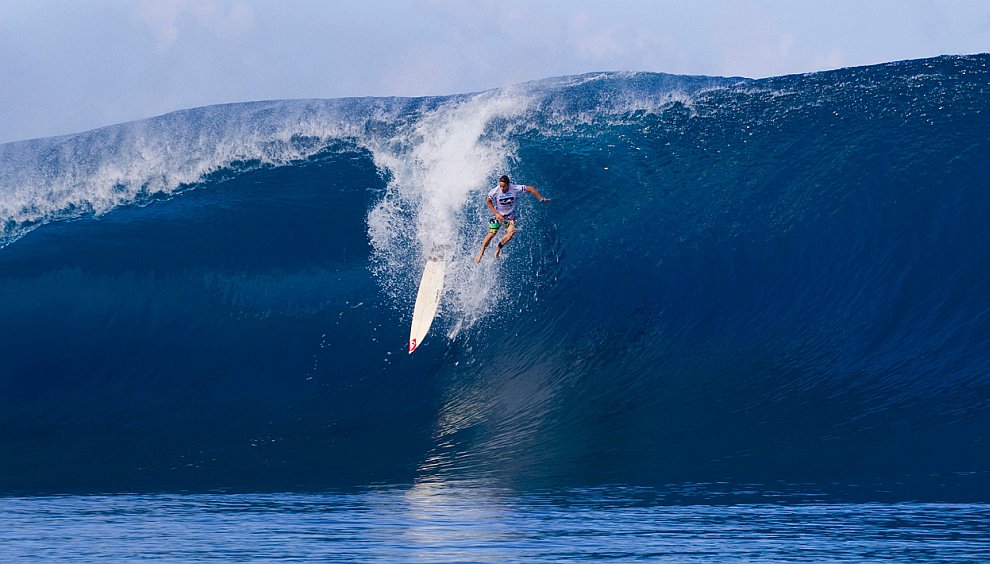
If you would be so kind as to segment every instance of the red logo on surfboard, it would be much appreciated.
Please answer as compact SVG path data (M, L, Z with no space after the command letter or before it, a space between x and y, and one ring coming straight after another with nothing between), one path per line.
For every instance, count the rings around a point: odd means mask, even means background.
M417 340L415 339L411 339L409 343L409 348L408 352L411 354L417 347Z

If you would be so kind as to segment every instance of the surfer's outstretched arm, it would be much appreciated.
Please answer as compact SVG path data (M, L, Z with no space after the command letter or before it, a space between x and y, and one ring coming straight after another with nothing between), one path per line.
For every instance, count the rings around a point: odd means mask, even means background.
M542 202L548 202L551 200L548 198L544 198L534 186L526 186L525 189L532 194L538 199Z

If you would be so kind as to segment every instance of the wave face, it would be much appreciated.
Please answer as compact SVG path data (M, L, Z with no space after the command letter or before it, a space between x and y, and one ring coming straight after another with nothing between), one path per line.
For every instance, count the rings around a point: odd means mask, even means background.
M358 484L469 480L512 487L703 482L840 484L886 491L907 484L905 496L988 498L990 465L990 55L930 59L762 80L609 73L552 79L495 91L450 97L269 102L200 108L76 135L0 145L0 344L0 492L238 488L255 490L308 489ZM472 262L488 223L483 196L501 173L540 189L552 202L521 201L519 232L502 259ZM439 317L416 355L404 353L417 280L427 254L440 244L451 258Z

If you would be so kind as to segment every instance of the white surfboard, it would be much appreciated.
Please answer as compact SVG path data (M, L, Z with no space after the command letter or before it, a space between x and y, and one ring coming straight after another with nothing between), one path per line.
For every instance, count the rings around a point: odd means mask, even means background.
M428 332L437 312L443 287L445 271L445 262L443 258L435 255L428 260L423 272L414 308L408 347L409 354L415 351L422 342Z

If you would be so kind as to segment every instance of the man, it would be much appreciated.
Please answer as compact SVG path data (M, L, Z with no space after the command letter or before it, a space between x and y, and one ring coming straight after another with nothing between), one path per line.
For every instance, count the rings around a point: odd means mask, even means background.
M486 204L494 215L489 225L489 231L484 240L481 249L474 262L480 263L489 244L503 224L507 222L507 229L505 234L498 244L495 253L496 259L500 254L502 248L511 240L515 233L515 227L516 217L514 213L515 198L524 191L528 191L542 202L549 202L550 198L544 198L534 186L511 184L508 176L503 175L499 180L498 186L492 189L487 195Z

